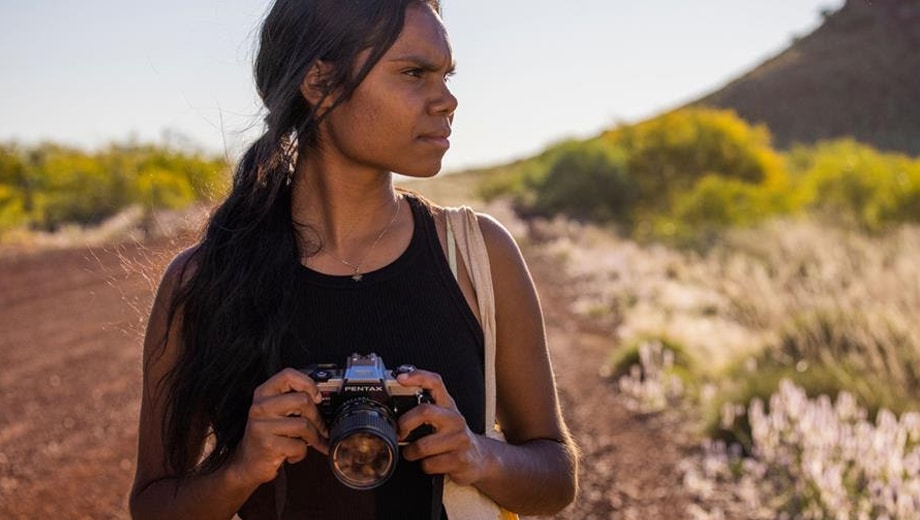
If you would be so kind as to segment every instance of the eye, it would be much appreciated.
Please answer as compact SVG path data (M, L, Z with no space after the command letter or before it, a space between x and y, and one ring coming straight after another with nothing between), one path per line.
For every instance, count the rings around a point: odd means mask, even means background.
M444 77L444 82L448 82L456 75L456 71L455 70L451 70L445 74Z
M424 70L420 68L412 68L405 71L403 73L413 78L420 78L424 75Z

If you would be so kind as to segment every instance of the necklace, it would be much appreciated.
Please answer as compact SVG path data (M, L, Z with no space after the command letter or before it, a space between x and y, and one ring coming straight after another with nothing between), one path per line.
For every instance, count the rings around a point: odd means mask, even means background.
M401 203L401 197L397 197L395 210L390 220L385 227L381 230L367 250L364 256L356 264L340 258L335 255L328 250L321 248L321 251L323 251L332 258L353 270L352 279L356 283L362 281L364 275L361 271L361 267L368 258L381 239L386 234L397 219L400 211Z

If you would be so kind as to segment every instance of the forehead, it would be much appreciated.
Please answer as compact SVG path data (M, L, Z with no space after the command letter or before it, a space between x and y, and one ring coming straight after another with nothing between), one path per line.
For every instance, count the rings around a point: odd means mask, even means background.
M452 50L446 29L437 13L425 4L412 4L407 8L404 26L399 36L384 56L391 57L411 53L415 54L424 52L432 58L450 62L452 58Z

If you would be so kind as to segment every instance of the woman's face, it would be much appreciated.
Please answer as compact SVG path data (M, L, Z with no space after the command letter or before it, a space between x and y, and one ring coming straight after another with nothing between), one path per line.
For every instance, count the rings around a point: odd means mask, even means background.
M326 117L321 127L322 136L321 153L324 159L343 162L346 167L401 173L405 175L423 177L435 175L440 169L443 156L449 147L451 125L457 101L448 88L447 79L454 67L452 51L446 31L437 14L426 5L414 4L407 9L403 31L354 92L351 98L334 109Z

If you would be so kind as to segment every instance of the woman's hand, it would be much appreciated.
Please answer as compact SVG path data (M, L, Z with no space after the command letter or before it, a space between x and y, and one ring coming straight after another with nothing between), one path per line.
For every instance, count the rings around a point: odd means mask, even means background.
M255 481L259 484L273 480L284 461L295 463L304 459L310 446L324 454L328 452L328 432L317 406L322 400L321 393L313 380L298 370L288 368L279 372L255 389L248 417L244 436L230 461L230 469L244 481Z
M407 386L418 386L428 391L433 399L433 404L421 404L405 413L399 420L399 438L404 439L416 428L426 424L432 427L434 433L421 437L401 450L405 459L410 461L421 460L422 470L429 474L447 474L456 484L465 485L476 483L485 470L488 460L485 452L484 437L474 434L468 427L465 419L459 412L453 399L447 391L441 378L438 374L422 370L417 370L397 376L398 383Z

